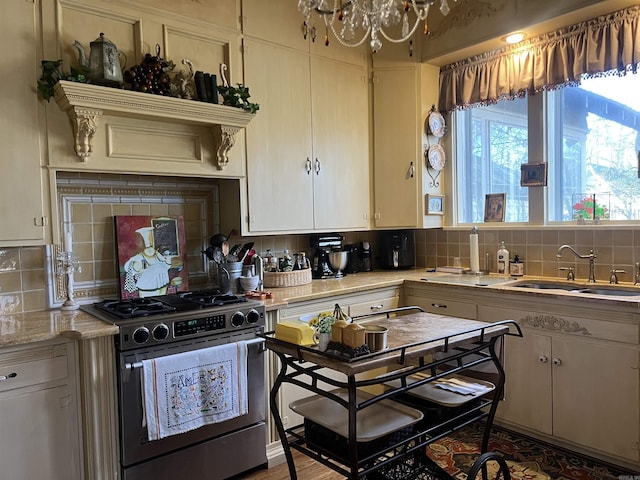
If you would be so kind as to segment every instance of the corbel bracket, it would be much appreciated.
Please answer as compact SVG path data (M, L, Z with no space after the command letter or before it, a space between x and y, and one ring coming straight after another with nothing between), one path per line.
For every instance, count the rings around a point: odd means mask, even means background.
M234 146L236 139L236 134L241 128L227 125L214 125L212 128L215 141L217 145L216 156L216 166L219 170L223 170L229 162L229 151Z
M98 125L98 118L103 114L102 110L79 107L73 107L69 112L69 116L72 122L73 126L75 141L74 149L77 155L84 163L93 151L92 141Z

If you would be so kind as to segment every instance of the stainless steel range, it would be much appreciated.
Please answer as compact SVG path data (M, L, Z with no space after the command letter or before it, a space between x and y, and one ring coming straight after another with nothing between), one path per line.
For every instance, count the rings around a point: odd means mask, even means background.
M198 291L179 294L137 299L105 301L80 308L121 328L115 339L117 369L121 480L173 480L177 478L200 478L225 479L266 463L266 401L264 340L255 335L265 327L265 309L261 302L232 295L221 295L216 291ZM149 441L146 428L143 424L142 383L142 361L239 341L247 341L248 351L247 358L248 414L157 440Z

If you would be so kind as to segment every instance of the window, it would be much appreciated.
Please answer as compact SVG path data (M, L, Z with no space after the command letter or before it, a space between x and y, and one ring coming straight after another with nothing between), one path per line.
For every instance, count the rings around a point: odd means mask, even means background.
M595 199L595 215L615 221L640 220L640 182L638 178L640 138L640 99L637 93L640 89L640 75L630 74L622 77L614 76L585 79L579 87L567 87L548 93L548 119L550 150L548 156L551 169L549 188L550 207L548 213L549 221L570 221L581 215L591 220L594 214L590 204L586 209L584 200Z
M527 98L511 100L503 100L494 105L473 108L456 113L457 131L458 183L458 222L463 223L472 223L483 222L484 218L485 195L492 193L506 193L506 209L505 222L528 222L528 193L526 188L520 187L520 165L527 162L528 152Z
M595 216L617 222L640 219L640 96L640 74L622 76L607 76L583 80L580 86L562 88L544 93L544 102L532 102L528 99L503 100L496 104L456 112L457 190L458 200L458 223L482 223L485 193L507 193L505 222L529 222L529 188L520 186L520 164L529 162L529 116L543 119L544 124L536 127L544 131L547 139L547 151L541 151L549 165L549 171L546 222L573 222L580 217L591 221ZM544 108L544 114L533 110Z

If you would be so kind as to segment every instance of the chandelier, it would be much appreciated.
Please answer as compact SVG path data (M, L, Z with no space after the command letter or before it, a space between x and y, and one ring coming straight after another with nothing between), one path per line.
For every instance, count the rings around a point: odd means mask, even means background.
M420 24L424 21L424 34L428 34L427 17L431 6L435 4L438 0L298 0L298 9L305 18L305 33L309 28L316 29L313 25L313 14L321 18L325 25L325 45L329 44L329 29L342 45L350 47L357 47L361 45L369 38L371 50L375 53L382 48L382 37L393 43L400 43L409 39L415 32ZM385 30L401 23L400 37L394 37L388 34ZM448 0L439 0L441 14L446 16L449 12ZM412 10L416 16L412 27L408 16Z

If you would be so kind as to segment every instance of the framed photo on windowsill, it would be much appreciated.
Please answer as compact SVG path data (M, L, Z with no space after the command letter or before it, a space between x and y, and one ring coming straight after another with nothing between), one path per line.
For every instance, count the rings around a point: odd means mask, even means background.
M502 222L505 220L506 198L505 192L500 194L486 194L485 199L485 209L484 222Z
M547 186L547 163L537 163L535 164L521 164L521 178L520 185L524 187L537 186Z
M444 195L436 195L426 194L425 197L425 201L427 214L434 215L444 215Z

